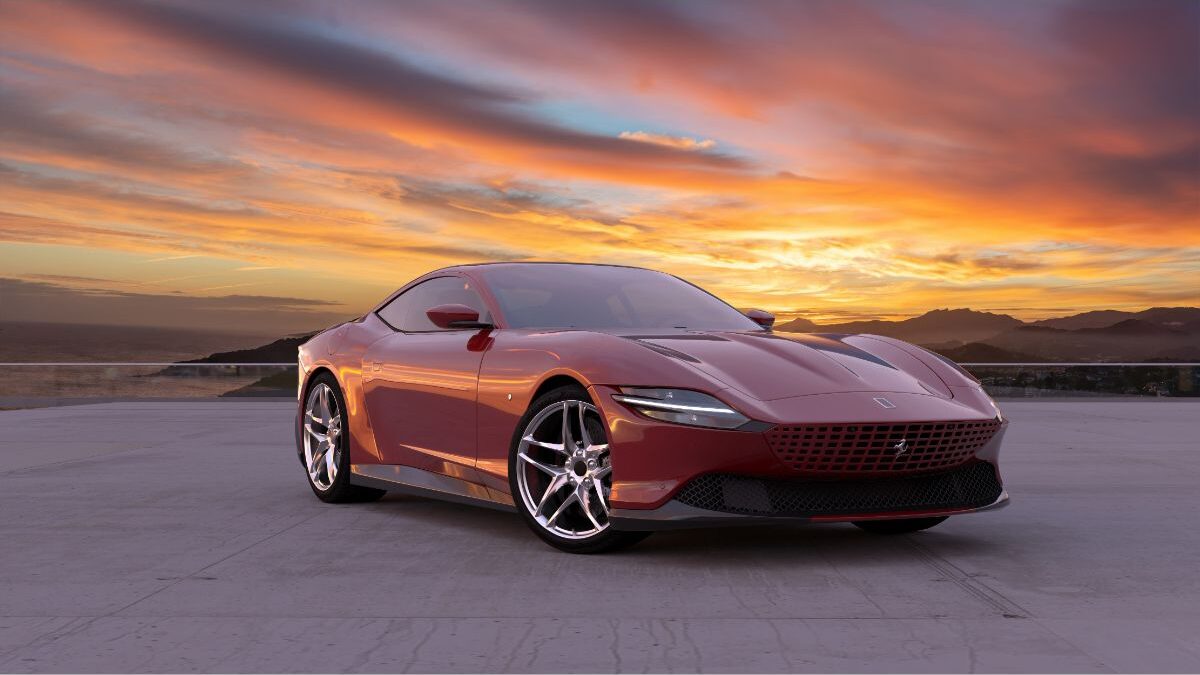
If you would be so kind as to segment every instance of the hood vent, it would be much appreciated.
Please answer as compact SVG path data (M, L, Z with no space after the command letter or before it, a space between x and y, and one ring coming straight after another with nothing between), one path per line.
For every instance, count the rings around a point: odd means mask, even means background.
M694 357L685 353L664 346L634 338L630 338L635 342L651 350L668 357L691 363L700 363L700 361Z

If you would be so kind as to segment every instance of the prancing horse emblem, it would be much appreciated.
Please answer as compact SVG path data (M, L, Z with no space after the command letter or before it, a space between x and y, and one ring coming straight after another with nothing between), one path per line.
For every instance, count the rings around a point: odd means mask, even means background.
M902 439L901 441L892 446L892 448L895 452L895 457L899 457L905 454L908 450L908 446L907 439Z

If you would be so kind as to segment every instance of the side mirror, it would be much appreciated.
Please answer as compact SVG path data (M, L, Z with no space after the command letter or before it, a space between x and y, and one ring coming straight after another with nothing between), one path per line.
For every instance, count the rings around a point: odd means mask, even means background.
M770 330L775 322L775 316L768 312L757 309L748 309L743 314L765 329Z
M435 326L445 329L491 328L492 324L479 321L479 313L475 310L462 304L446 304L436 306L427 310L426 315Z

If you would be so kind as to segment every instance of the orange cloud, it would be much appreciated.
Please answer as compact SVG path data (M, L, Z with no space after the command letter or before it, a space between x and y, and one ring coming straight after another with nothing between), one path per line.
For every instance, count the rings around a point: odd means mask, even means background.
M339 4L282 17L256 5L127 3L5 3L0 9L0 256L20 274L97 278L126 259L184 261L190 271L173 276L134 270L131 281L206 296L247 282L284 297L298 284L357 307L414 275L442 265L497 259L567 259L645 264L687 276L740 304L830 316L908 314L939 306L1006 307L1032 316L1049 307L1097 308L1195 301L1200 279L1200 41L1191 30L1200 13L1191 3L1089 3L1007 7L865 3L645 4L511 3Z
M623 131L618 135L621 138L686 150L708 150L716 147L716 141L709 139L697 139L685 136L674 136L663 134L657 134L641 131Z

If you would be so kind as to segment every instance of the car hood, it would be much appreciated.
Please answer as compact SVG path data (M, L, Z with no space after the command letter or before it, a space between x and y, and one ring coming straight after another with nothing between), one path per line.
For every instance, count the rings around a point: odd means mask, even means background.
M623 336L668 357L684 361L711 378L750 397L765 401L805 395L852 392L882 392L918 394L951 398L951 390L935 373L911 352L890 341L865 335L831 335L807 334L687 332L676 334Z

